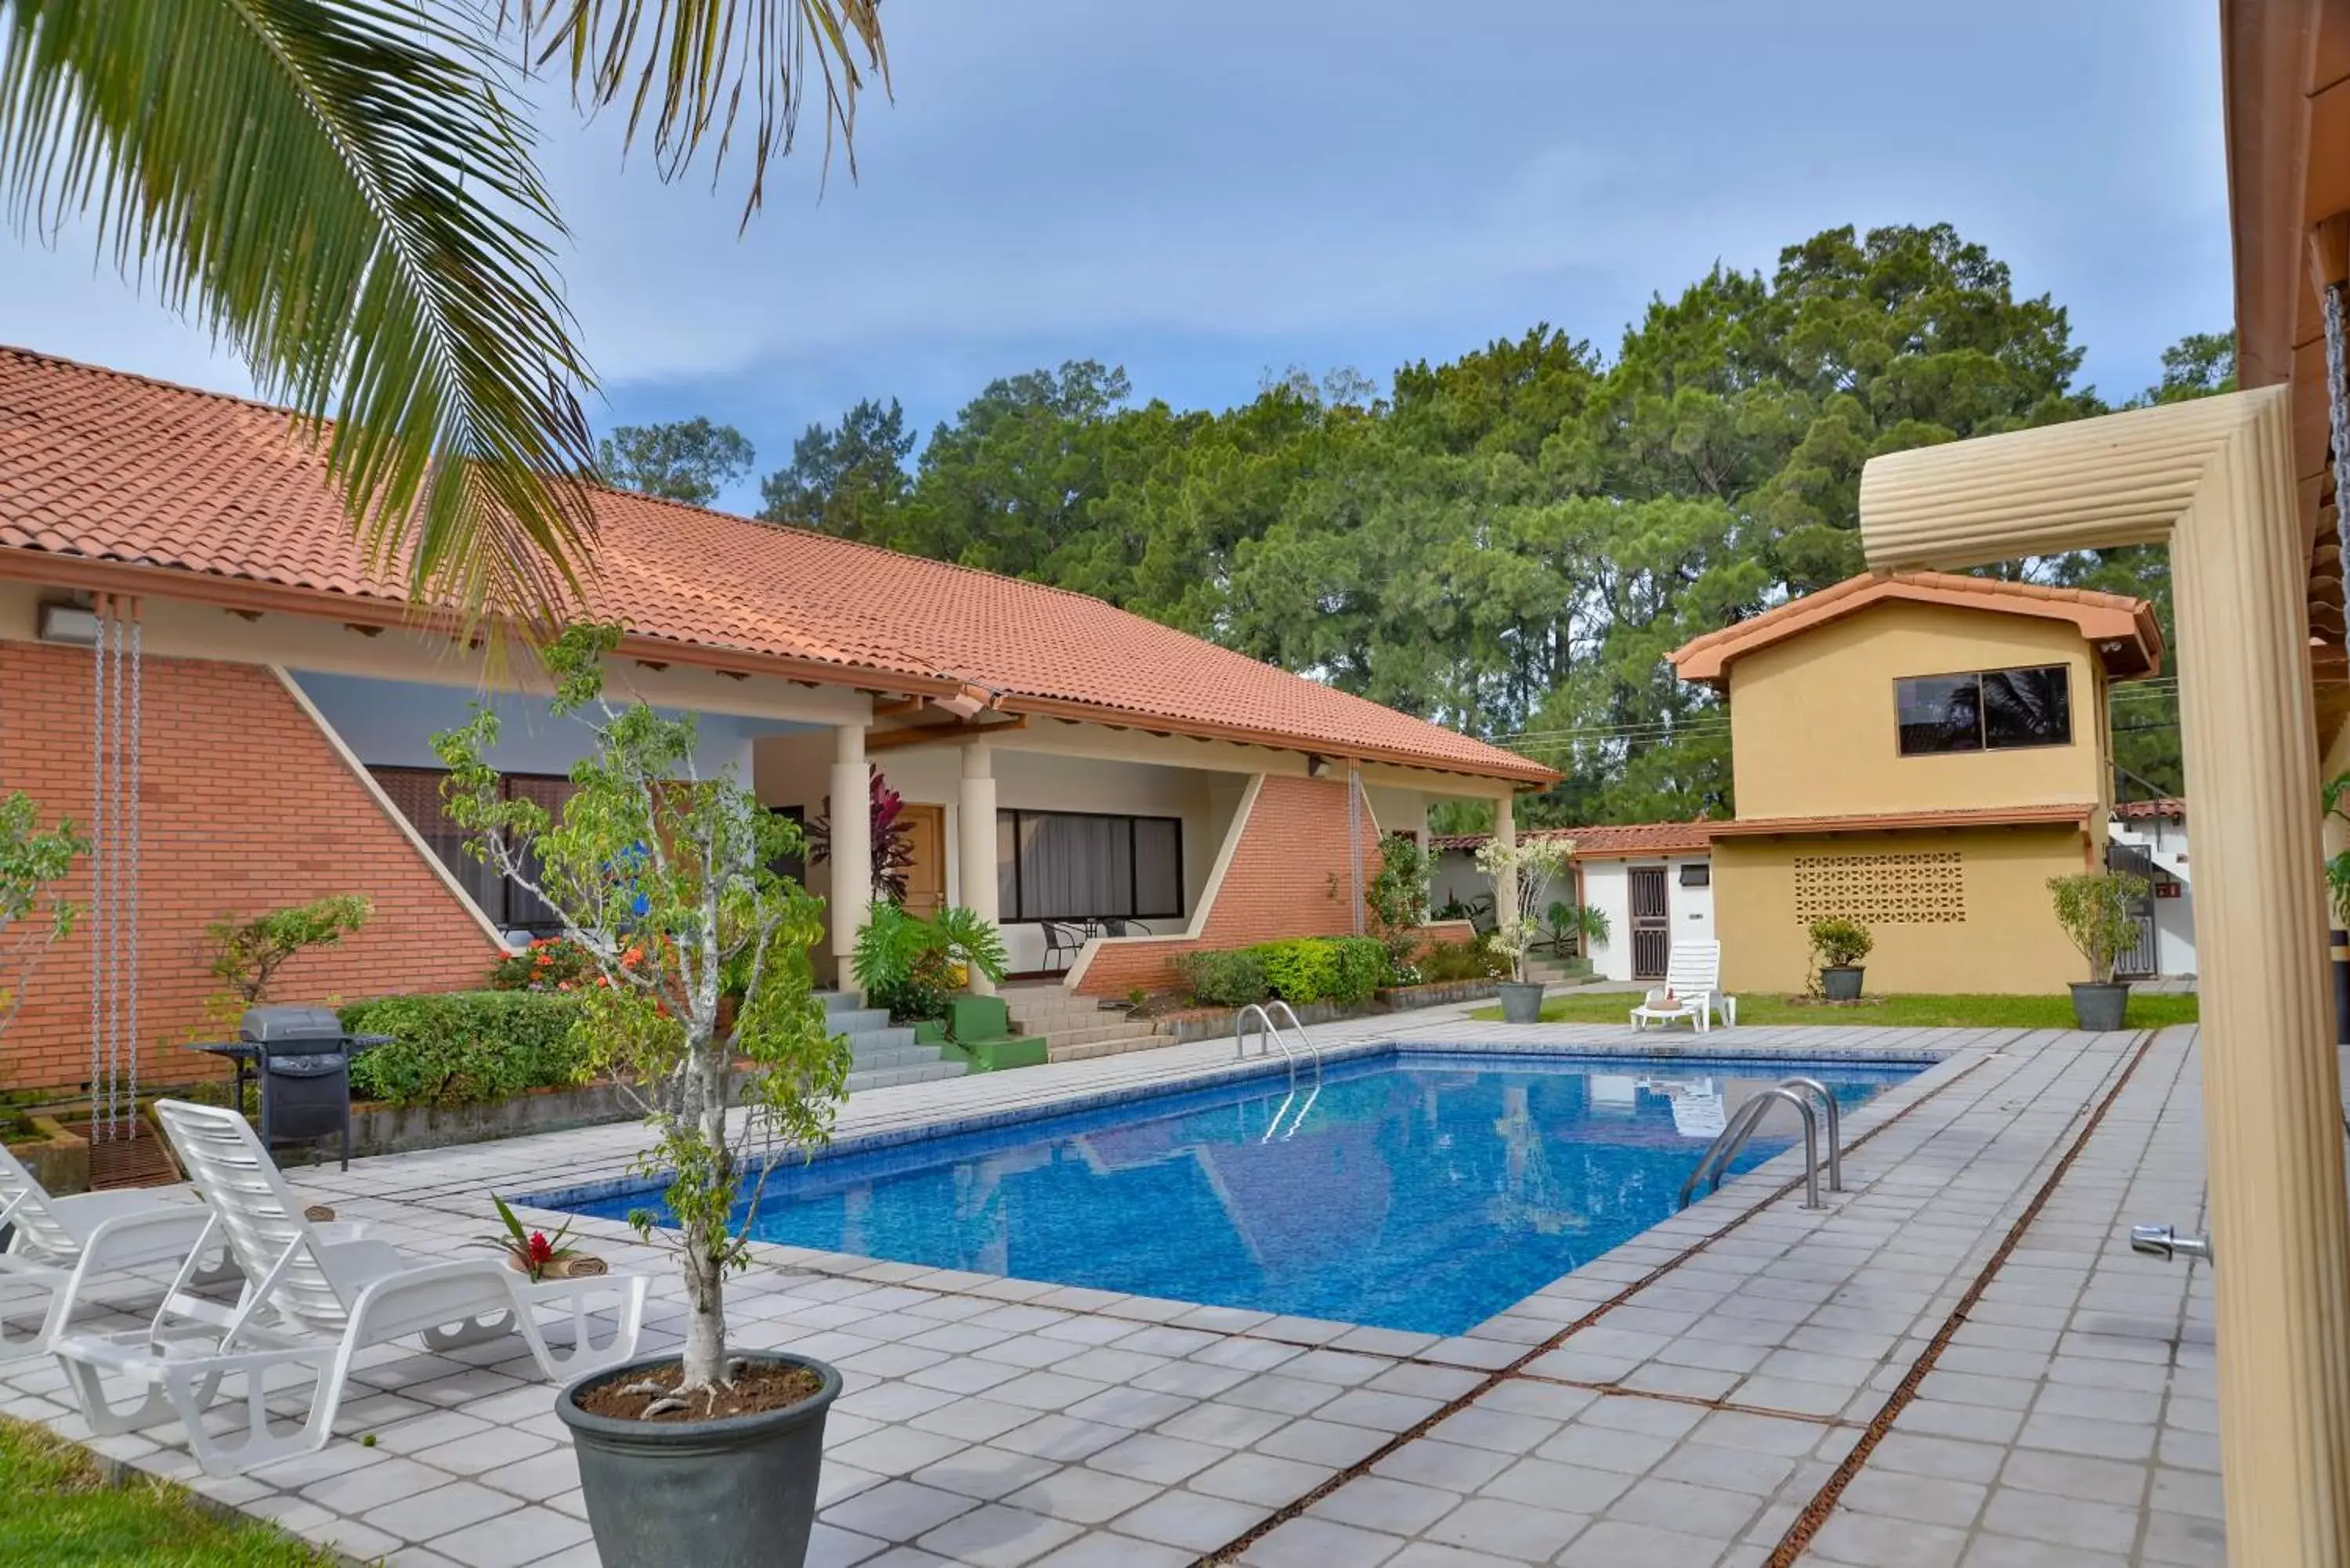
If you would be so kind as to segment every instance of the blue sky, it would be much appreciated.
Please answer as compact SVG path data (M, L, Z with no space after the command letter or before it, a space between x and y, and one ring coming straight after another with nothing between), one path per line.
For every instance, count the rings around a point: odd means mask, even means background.
M546 94L541 159L574 233L563 274L604 394L598 426L704 414L738 426L776 467L803 427L864 396L899 396L923 431L996 376L1082 356L1127 366L1138 394L1196 407L1245 400L1268 371L1352 366L1382 381L1399 362L1442 358L1546 319L1611 351L1653 292L1674 293L1714 263L1769 270L1781 246L1833 224L1950 221L2012 264L2019 288L2068 306L2092 383L2116 398L2155 379L2161 348L2186 332L2225 327L2231 313L2215 9L2178 0L1938 6L1712 0L1495 0L1463 13L1383 0L1201 0L1148 6L1088 0L890 0L885 8L897 94L861 109L857 182L837 162L819 201L813 135L739 241L737 182L660 184L647 159L621 160L614 125L579 126ZM55 248L0 248L0 340L234 391L249 385L235 361L94 263L88 236L68 234ZM727 504L754 504L750 481Z

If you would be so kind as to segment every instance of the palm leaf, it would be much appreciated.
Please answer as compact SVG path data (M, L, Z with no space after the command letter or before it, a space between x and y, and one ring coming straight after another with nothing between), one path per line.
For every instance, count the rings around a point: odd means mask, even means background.
M764 173L771 158L790 152L808 86L822 86L827 165L837 130L854 176L855 109L863 82L858 56L888 90L888 67L877 0L519 0L525 35L546 30L538 62L567 61L576 98L590 111L629 99L628 140L632 145L650 119L653 156L664 180L687 170L704 143L714 140L713 181L743 125L748 127L753 168L742 221L746 225L763 200Z
M531 140L484 36L445 0L0 0L0 193L18 227L47 234L86 214L120 270L241 352L266 397L291 404L310 436L325 435L328 462L378 567L405 568L416 597L452 600L466 610L548 616L575 599L593 524L585 485L595 454L577 396L589 383L552 265L562 225L531 161Z

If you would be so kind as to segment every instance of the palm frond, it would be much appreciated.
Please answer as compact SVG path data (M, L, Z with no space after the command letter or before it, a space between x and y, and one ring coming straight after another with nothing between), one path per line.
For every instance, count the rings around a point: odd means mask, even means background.
M452 599L465 609L546 618L575 600L594 523L584 479L594 472L594 448L577 397L590 384L553 265L563 226L531 161L532 141L484 31L439 0L0 0L0 192L19 229L48 234L86 215L125 275L234 347L268 398L291 404L313 436L324 431L328 462L377 565L404 568L419 598Z
M714 141L712 169L714 182L749 109L752 172L742 220L745 226L763 201L764 173L772 158L790 152L808 88L822 87L827 167L837 132L854 177L856 99L865 84L859 57L887 92L889 78L877 0L518 0L525 37L545 32L539 64L566 59L576 97L590 112L629 99L628 140L632 145L650 119L652 151L662 178L671 180L690 167L702 145Z

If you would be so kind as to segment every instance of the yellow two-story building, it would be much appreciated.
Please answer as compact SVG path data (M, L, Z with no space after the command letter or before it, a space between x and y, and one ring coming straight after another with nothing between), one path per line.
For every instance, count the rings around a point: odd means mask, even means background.
M1730 698L1737 815L1710 825L1723 982L1732 992L1800 991L1808 978L1810 922L1844 915L1867 925L1876 941L1866 962L1868 989L1886 992L2052 992L2088 973L2053 915L2047 878L2103 866L2113 776L2106 701L2108 682L2154 674L2163 651L2152 607L2135 597L1927 572L1860 576L1692 641L1669 656L1679 676L1720 689Z

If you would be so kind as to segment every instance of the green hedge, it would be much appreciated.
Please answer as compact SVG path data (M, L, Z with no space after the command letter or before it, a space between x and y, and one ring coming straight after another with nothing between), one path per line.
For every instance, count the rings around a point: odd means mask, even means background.
M1298 939L1233 950L1197 952L1178 957L1174 964L1197 1002L1209 1005L1241 1006L1276 995L1298 1007L1320 1001L1355 1007L1369 1001L1387 972L1384 945L1373 938Z
M536 1087L577 1084L583 1076L580 1054L569 1036L581 1010L577 998L569 994L520 991L490 991L389 997L354 1003L339 1011L343 1026L356 1033L389 1034L395 1040L359 1055L351 1068L353 1097L399 1106L456 1106L500 1101Z

